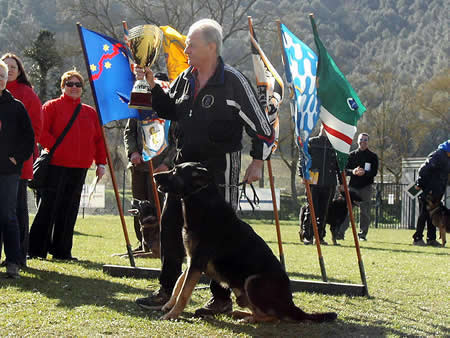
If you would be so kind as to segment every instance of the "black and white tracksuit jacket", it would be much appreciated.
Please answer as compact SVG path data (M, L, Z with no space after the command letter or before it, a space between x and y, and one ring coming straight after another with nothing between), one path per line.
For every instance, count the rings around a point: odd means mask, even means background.
M266 115L257 98L254 90L245 76L231 66L224 64L223 60L219 57L217 69L204 88L203 87L194 99L195 85L194 68L190 67L180 74L172 84L168 95L157 85L152 89L153 101L153 108L161 118L177 121L176 137L179 155L176 161L178 163L190 161L204 161L223 154L237 152L242 149L242 132L244 128L252 140L252 148L250 154L254 159L266 160L270 155L274 139L274 133Z

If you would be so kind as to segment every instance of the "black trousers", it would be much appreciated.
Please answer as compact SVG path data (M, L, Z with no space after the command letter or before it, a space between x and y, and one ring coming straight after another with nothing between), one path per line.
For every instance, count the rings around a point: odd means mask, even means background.
M182 271L182 265L185 254L182 236L183 218L180 198L168 192L166 196L161 218L161 256L162 264L161 273L159 279L161 286L168 292L172 292L174 286ZM223 155L226 157L221 166L220 170L209 170L213 172L215 182L220 185L220 189L226 199L236 210L237 206L239 192L237 186L240 170L240 152ZM210 287L213 297L220 299L229 299L231 291L220 286L220 284L211 279Z
M335 193L336 187L334 186L325 186L311 185L311 193L317 224L319 235L320 240L324 240L326 233L326 218L329 206L332 200ZM303 226L303 234L306 239L310 241L313 239L314 235L313 228L310 211L308 207L304 215Z
M49 170L49 174L46 186L41 192L41 198L36 216L30 229L29 246L29 255L45 258L49 252L54 256L60 258L70 258L73 242L73 234L80 203L81 194L87 171L85 168L70 168L50 165Z
M24 179L20 179L18 184L17 199L16 212L17 210L17 220L19 228L20 244L20 265L26 266L26 258L28 249L29 231L29 217L27 201L27 188L28 180ZM0 258L2 249L3 241L1 233L0 234Z
M422 239L425 226L427 223L427 241L436 240L436 227L432 223L431 218L427 209L426 210L425 192L418 197L419 201L419 207L420 213L417 220L416 232L413 235L413 240L417 241Z
M139 170L134 167L130 168L132 180L132 194L133 198L140 200L146 200L151 201L154 205L154 200L151 181L150 176L148 171ZM140 228L139 217L135 215L134 220L134 228L136 237L141 245L142 242L142 234ZM164 195L159 192L159 197L160 203L163 201ZM154 238L145 239L153 242Z

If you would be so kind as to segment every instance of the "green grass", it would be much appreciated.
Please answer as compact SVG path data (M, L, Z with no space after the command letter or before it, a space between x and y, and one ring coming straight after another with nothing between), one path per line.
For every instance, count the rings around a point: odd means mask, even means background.
M114 253L126 251L119 219L113 216L90 216L77 222L73 255L79 258L80 262L69 262L31 260L19 280L0 279L0 336L10 335L29 336L81 336L104 335L127 336L283 336L326 337L335 336L449 336L449 253L448 248L416 247L411 245L412 230L386 230L370 229L368 241L361 244L370 297L333 296L300 292L294 294L294 302L306 311L335 311L339 314L337 322L322 324L306 323L270 323L253 325L241 323L225 316L207 319L198 319L193 317L194 310L208 300L210 294L208 289L195 291L188 307L178 321L159 321L161 313L144 311L134 304L135 297L143 296L158 286L157 280L112 277L101 272L103 264L129 265L128 259L110 256ZM282 222L281 229L286 267L292 279L322 280L315 246L304 246L298 242L298 229L294 222ZM322 248L328 279L333 282L362 284L350 230L347 237L340 247L328 246ZM278 257L275 227L269 222L252 221L254 228L268 243ZM159 268L159 259L136 259L136 266ZM131 227L131 218L127 217L127 224ZM4 278L4 267L0 273Z

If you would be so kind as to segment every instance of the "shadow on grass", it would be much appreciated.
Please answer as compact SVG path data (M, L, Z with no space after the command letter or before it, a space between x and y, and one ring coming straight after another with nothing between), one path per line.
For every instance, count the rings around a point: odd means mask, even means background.
M366 241L366 243L362 245L360 245L362 251L366 250L383 251L395 253L419 254L423 254L428 256L430 255L443 256L447 256L448 252L445 251L441 252L434 252L426 251L426 247L424 247L424 251L417 250L412 248L417 248L411 244L411 246L410 244L411 250L405 249L400 249L382 248L378 247L368 246ZM354 245L341 245L341 247L346 248L354 248ZM391 243L385 243L388 244L393 244ZM381 242L376 242L379 243L383 243ZM433 247L433 249L437 249L435 248Z
M158 320L163 312L155 311L151 312L140 309L134 302L135 294L147 294L148 290L101 278L83 277L64 274L65 268L61 265L60 271L49 271L41 269L27 268L19 280L2 280L3 285L10 285L28 292L39 293L48 298L59 300L58 307L72 309L82 306L104 307L119 313L138 318L145 318L151 321ZM390 335L403 336L404 332L385 327L389 324L383 320L373 323L360 323L362 318L352 317L330 323L319 324L310 322L295 323L289 322L249 324L243 323L220 316L212 318L198 319L193 316L192 312L183 312L179 320L189 323L202 325L203 320L219 330L229 330L237 335L262 336L319 336L346 336L350 335L365 336L386 336ZM102 272L102 264L89 261L79 261L64 264L76 265L87 270ZM318 277L313 275L292 274L297 277L308 278ZM201 305L198 301L192 300L191 305L196 308ZM386 299L386 306L395 306L395 304L389 304ZM445 332L444 328L439 332Z
M85 233L80 232L75 230L74 233L74 235L81 236L89 237L100 238L104 238L104 236L96 235Z
M16 280L6 279L2 280L2 285L9 285L34 293L39 293L48 298L59 300L58 307L70 309L82 306L90 305L98 307L106 307L114 311L132 316L155 319L157 319L161 316L161 312L144 312L134 301L136 294L141 295L148 295L150 291L143 288L139 288L100 278L85 277L70 275L63 273L67 269L60 269L60 271L50 271L41 269L37 269L28 267L21 274L21 278ZM102 264L88 261L79 261L75 262L66 262L63 264L78 265L87 269L102 271Z

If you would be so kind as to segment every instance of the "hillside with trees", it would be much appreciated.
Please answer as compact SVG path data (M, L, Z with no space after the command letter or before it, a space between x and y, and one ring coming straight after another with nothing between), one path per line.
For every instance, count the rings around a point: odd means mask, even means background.
M85 68L75 23L79 22L85 27L122 39L122 20L126 20L129 27L145 23L160 25L170 25L184 34L191 23L203 17L215 18L224 28L224 60L240 69L253 81L253 75L248 38L247 15L252 16L256 33L263 48L280 73L283 74L277 28L275 20L279 20L311 47L315 49L308 13L314 13L321 39L368 109L357 127L371 134L371 146L378 154L383 153L382 169L398 179L401 157L424 156L450 135L449 110L448 20L449 2L444 0L319 0L303 1L281 0L195 0L191 1L171 0L40 0L0 0L0 40L2 52L11 51L21 56L32 73L33 83L44 101L59 93L58 80L61 73L74 65L85 72ZM61 58L54 62L45 74L47 87L45 93L39 87L43 86L42 72L36 59L26 52L35 47L42 30L54 34L54 46ZM295 170L296 151L292 149L292 135L289 107L286 99L281 112L281 150L277 156L282 156L291 171ZM120 146L122 122L108 124L113 149L118 149L115 159L118 165L125 165ZM93 103L88 90L84 97L85 101ZM156 67L164 67L162 60ZM46 47L41 53L49 51Z

